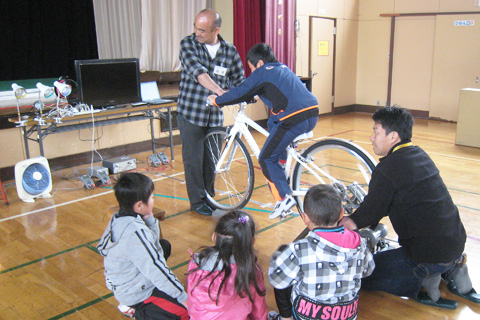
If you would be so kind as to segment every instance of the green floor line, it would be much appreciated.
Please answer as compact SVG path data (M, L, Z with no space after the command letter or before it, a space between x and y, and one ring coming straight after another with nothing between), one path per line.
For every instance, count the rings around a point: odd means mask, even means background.
M171 268L171 270L175 270L180 268L184 266L189 264L190 260L183 262Z
M166 217L165 218L165 219L169 219L177 216L191 211L192 210L187 210L183 211L170 215Z
M182 200L189 201L189 199L187 198L183 198L172 196L163 195L159 194L153 194L156 196L160 197L173 199L178 200Z
M299 216L300 215L295 213L286 218L271 225L257 231L256 234L258 234L262 232L264 232L275 227L279 225L287 222Z
M85 246L87 247L85 248L87 248L94 252L98 254L99 253L96 247L97 246L94 246L89 244Z
M480 211L480 209L470 207L459 205L455 205L458 207L469 209L469 210Z
M88 245L87 244L83 244L76 247L73 247L56 253L37 259L20 265L7 269L0 271L0 275L6 273L25 267L48 259L51 258L55 257L59 255L67 253L71 251L76 250L83 247L88 247Z
M57 320L74 313L86 308L90 306L103 301L113 296L113 292L108 294L78 307L70 310L66 312L56 316L48 319L49 320Z
M456 191L458 192L471 194L476 195L480 195L480 193L468 191L458 189L452 188L447 188L450 190Z
M241 209L246 210L261 212L271 213L273 211L271 210L260 209L248 207L245 207Z

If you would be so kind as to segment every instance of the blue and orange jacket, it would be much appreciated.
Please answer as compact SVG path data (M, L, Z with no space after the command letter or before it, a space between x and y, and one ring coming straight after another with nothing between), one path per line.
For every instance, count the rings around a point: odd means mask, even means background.
M252 100L254 96L258 95L268 108L272 110L273 116L277 120L281 121L301 112L309 110L316 109L318 104L316 97L312 94L294 73L284 64L277 62L275 63L268 63L257 69L239 86L231 89L223 95L216 98L215 103L218 106L224 106Z

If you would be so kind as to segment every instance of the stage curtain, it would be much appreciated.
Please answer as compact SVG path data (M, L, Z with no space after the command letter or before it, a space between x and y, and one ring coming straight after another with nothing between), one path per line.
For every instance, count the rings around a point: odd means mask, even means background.
M288 66L291 70L295 72L295 14L296 0L266 0L265 10L266 14L265 22L265 42L272 47L278 60Z
M157 70L162 72L179 71L181 67L179 57L181 40L194 31L194 23L196 15L203 9L211 7L211 1L203 0L172 0L168 1L162 0L141 0L142 8L142 20L140 66L142 70Z
M57 78L61 76L69 76L74 77L74 59L91 59L98 58L93 5L92 1L81 1L27 0L17 1L1 0L2 15L0 26L0 31L2 35L2 48L0 52L0 80L14 80L48 78Z
M100 59L110 59L139 57L141 49L141 29L142 25L141 10L141 1L119 0L112 1L98 0L93 0L94 4L98 53Z
M238 51L243 62L246 76L250 75L250 69L246 62L246 56L251 47L256 44L261 42L265 42L265 0L234 0L234 44Z
M139 1L125 0L108 1L102 0L94 0L95 8L95 18L97 25L97 35L100 58L118 58L139 57L141 70L166 72L177 71L181 68L179 58L180 42L184 37L193 32L193 24L198 11L211 6L211 1L207 0L143 0Z

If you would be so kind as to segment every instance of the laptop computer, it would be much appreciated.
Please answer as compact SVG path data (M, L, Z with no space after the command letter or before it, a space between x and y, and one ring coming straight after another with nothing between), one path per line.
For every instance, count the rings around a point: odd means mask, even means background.
M142 101L148 104L162 104L167 103L174 102L174 100L168 99L162 99L159 92L157 84L154 80L149 82L144 82L140 83L140 88Z

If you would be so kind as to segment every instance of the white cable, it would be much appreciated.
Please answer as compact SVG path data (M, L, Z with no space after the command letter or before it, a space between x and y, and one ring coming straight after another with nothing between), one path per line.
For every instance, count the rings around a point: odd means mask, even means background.
M101 155L97 150L95 146L94 132L95 128L94 123L94 115L93 117L94 110L93 106L90 106L91 115L92 119L92 160L91 165L93 166L93 158L94 160L93 150L99 156L101 161L103 161L103 157ZM93 167L91 169L93 173Z
M91 165L91 171L93 174L93 163L94 159L95 141L95 122L93 114L93 106L92 109L91 115L92 121L92 148Z

